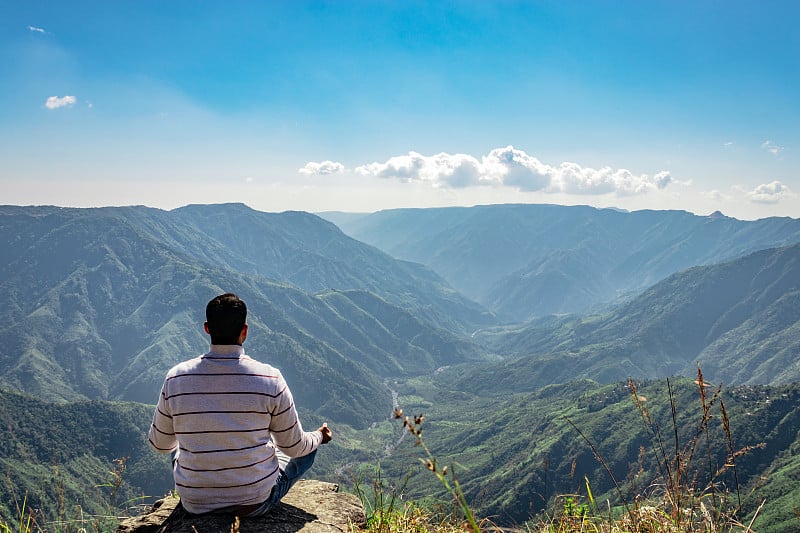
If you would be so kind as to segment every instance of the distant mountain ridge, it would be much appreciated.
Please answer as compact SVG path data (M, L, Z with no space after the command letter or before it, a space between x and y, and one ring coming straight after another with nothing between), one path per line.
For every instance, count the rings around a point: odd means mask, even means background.
M367 215L328 214L347 234L377 247L396 257L425 264L449 281L455 288L513 322L554 313L584 312L596 305L643 289L675 273L697 265L718 263L758 250L800 242L800 219L770 218L754 221L741 221L716 213L706 217L680 211L623 211L580 206L504 204L467 207L386 210Z
M596 315L542 319L514 329L484 331L476 335L508 359L481 371L494 391L531 390L550 384L585 377L610 383L627 378L660 378L678 373L691 376L699 363L709 381L730 384L780 384L800 381L800 263L800 243L789 247L764 250L721 264L696 267L673 275L611 311ZM468 377L461 384L465 386L473 379Z
M207 351L208 339L201 329L205 302L218 293L234 290L249 304L251 329L246 351L281 368L305 408L360 427L376 417L375 405L391 406L391 398L383 382L387 375L421 373L445 364L485 357L480 348L435 325L439 323L455 330L469 330L494 319L477 305L463 298L427 269L398 261L345 235L328 222L309 214L265 214L240 205L192 206L170 212L141 207L88 209L0 207L0 248L6 251L0 264L0 288L7 297L0 314L0 385L48 399L122 399L153 403L167 368L181 360ZM228 220L214 231L217 219Z
M449 329L469 331L476 326L494 322L494 317L483 308L452 290L438 275L418 264L396 260L370 246L346 236L337 227L315 215L302 212L267 213L254 210L243 204L213 204L209 205L191 205L169 211L141 206L82 209L41 206L30 207L0 206L2 237L24 244L11 250L20 253L39 237L29 232L51 231L48 225L78 225L90 219L115 223L125 221L138 236L161 243L172 251L212 265L291 284L305 291L365 289L371 291L399 306L430 311L431 322L443 321ZM443 307L448 313L436 313Z

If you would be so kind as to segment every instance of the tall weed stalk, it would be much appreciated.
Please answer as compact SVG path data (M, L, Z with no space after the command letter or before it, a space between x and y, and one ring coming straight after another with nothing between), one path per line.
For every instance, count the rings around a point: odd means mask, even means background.
M365 478L361 475L353 475L354 491L364 507L367 518L367 529L372 532L385 533L392 531L398 515L401 511L400 502L408 482L410 473L405 479L399 488L386 482L383 476L380 463L376 463L370 482L371 488L370 492L364 486Z
M643 423L658 477L650 487L662 487L665 510L652 506L653 498L638 495L631 504L625 496L623 488L613 475L612 470L597 448L571 420L567 420L590 447L599 462L607 472L626 511L626 517L619 523L638 531L663 530L660 526L652 530L661 521L667 520L668 530L687 531L718 531L722 528L750 531L749 526L740 525L736 518L742 504L736 460L753 449L763 447L764 443L739 449L735 449L728 413L721 395L721 386L714 389L703 377L702 370L698 367L696 381L700 411L697 423L686 442L681 442L677 395L671 381L666 380L671 422L670 435L666 437L647 407L645 397L639 394L636 383L630 378L628 386L632 399ZM711 429L715 405L718 409L723 432L725 459L723 465L716 468L714 434ZM733 490L726 487L721 476L730 470L733 476ZM696 465L698 451L705 456L705 465ZM706 477L705 483L698 487L700 477ZM735 503L731 499L732 494L736 495Z
M672 453L667 453L659 426L652 418L632 379L628 381L633 400L648 432L658 469L664 482L664 496L669 506L670 516L679 524L689 516L699 513L707 521L715 523L734 520L741 506L741 498L735 459L757 447L762 447L764 443L735 450L728 413L721 396L721 387L712 390L712 385L704 380L702 372L698 366L696 383L700 406L700 416L693 435L685 444L681 445L675 392L671 382L667 381L672 420ZM714 419L713 408L718 406L724 438L725 461L721 467L714 467L715 450L710 422ZM721 475L731 468L734 477L733 488L737 496L736 504L732 506L728 496L730 490L721 483ZM702 441L705 454L705 465L698 468L695 464L697 451ZM707 470L707 482L698 489L697 482L702 467Z
M453 498L457 506L473 533L481 533L481 529L467 500L455 472L455 468L441 467L437 464L437 460L426 444L422 436L422 425L425 418L423 414L415 415L413 419L408 416L403 417L403 410L396 407L394 411L395 419L403 419L403 428L416 437L415 446L421 447L425 453L425 457L418 460L437 477L447 491ZM450 479L448 479L448 469L450 473Z

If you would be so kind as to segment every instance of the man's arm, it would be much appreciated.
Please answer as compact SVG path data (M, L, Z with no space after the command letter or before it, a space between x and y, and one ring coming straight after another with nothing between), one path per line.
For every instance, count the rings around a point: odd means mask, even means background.
M161 453L168 453L172 451L177 447L178 443L174 433L173 420L166 403L165 383L162 387L158 402L154 414L153 419L148 436L149 442L152 448Z
M289 457L300 457L311 453L322 443L326 436L330 437L332 434L325 424L317 431L306 432L303 429L296 410L291 392L281 377L279 388L282 392L275 398L276 405L271 414L272 415L269 427L273 442Z

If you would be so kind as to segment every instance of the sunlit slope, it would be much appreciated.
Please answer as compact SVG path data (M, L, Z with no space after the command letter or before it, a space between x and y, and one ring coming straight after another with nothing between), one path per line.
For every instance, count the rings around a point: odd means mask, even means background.
M51 399L109 398L153 402L166 370L178 361L205 352L209 338L202 332L204 305L212 296L228 290L238 292L249 305L251 330L246 349L258 358L278 366L290 381L303 407L357 426L369 423L377 416L374 405L391 405L391 398L382 381L388 375L426 372L445 364L484 357L480 348L430 324L422 315L449 315L445 300L438 309L430 299L433 288L413 276L387 285L382 295L363 287L310 292L288 283L235 269L219 257L228 254L222 245L182 222L171 222L166 212L144 208L77 210L53 208L3 208L0 217L0 238L6 253L0 266L0 288L7 296L0 328L0 385ZM405 283L405 306L393 302L392 288ZM395 262L383 253L373 251L379 262ZM350 242L329 223L312 218ZM368 283L377 290L381 283L373 280ZM371 280L366 271L361 279Z
M601 385L587 379L546 387L535 392L492 397L463 395L457 403L447 399L456 393L440 389L421 400L410 400L405 409L413 413L425 412L423 436L440 466L447 465L454 469L468 499L480 513L503 525L519 524L543 510L559 509L563 502L554 503L556 497L575 493L585 503L587 479L600 507L635 501L664 495L663 460L672 461L676 447L684 456L682 483L704 492L713 471L716 491L732 491L728 501L737 506L741 494L742 518L754 512L768 493L771 497L761 511L759 526L793 520L785 502L800 496L800 488L791 478L798 466L786 456L800 446L800 391L797 386L743 386L723 388L721 397L712 400L716 387L707 388L708 428L703 427L703 407L698 388L691 378L638 382L637 391L648 422L634 402L626 382ZM411 495L435 494L445 499L440 482L417 461L424 454L409 436L394 456L382 462L385 477L413 470L410 486ZM729 452L763 444L736 458L736 473L730 466ZM722 402L730 429L730 439L723 426ZM673 423L670 395L675 400L675 427ZM762 485L770 492L761 494Z
M755 221L742 221L720 215L700 216L681 211L644 211L628 212L584 206L522 205L481 205L469 208L395 209L356 217L332 216L349 235L374 245L396 257L421 263L434 270L460 291L510 320L517 321L548 314L586 311L595 305L647 287L674 273L695 266L722 262L760 249L800 243L800 220L788 218L771 218Z
M796 364L800 353L800 304L800 244L789 247L765 250L722 264L698 267L673 275L647 290L629 302L606 314L540 320L514 330L487 330L478 336L509 359L482 371L490 376L489 385L494 391L527 390L580 377L587 377L607 382L633 377L656 378L675 374L692 375L697 363L701 364L709 380L730 383L786 383L800 380L800 367Z

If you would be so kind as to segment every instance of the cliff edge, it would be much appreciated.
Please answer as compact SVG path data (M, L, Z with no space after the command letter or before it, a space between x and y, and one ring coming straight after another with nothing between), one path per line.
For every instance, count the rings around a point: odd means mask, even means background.
M180 500L172 495L156 502L150 512L121 521L116 533L249 533L254 532L289 533L297 532L312 533L345 532L362 528L366 521L364 509L357 497L351 494L339 493L337 484L309 480L302 480L297 482L278 506L274 507L267 516L241 519L233 514L218 514L190 515L178 504Z

